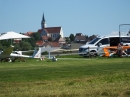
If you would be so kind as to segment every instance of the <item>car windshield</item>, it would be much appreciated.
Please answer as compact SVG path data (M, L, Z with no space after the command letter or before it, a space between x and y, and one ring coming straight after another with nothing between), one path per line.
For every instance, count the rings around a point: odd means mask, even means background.
M94 39L93 40L88 43L90 44L94 44L100 39L102 38L96 38Z

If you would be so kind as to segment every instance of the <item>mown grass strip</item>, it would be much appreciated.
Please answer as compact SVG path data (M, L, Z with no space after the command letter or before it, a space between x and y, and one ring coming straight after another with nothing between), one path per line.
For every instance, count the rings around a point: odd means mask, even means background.
M59 58L57 62L53 62L50 60L38 61L36 60L28 59L27 62L3 63L0 64L0 91L1 97L15 97L13 96L22 97L35 97L39 96L56 97L56 96L63 97L84 97L88 96L92 97L96 96L97 97L102 97L106 96L111 97L115 97L119 96L123 97L130 96L130 64L129 66L130 61L129 58L99 58L97 59L93 58L95 59L85 60L68 60L60 59Z

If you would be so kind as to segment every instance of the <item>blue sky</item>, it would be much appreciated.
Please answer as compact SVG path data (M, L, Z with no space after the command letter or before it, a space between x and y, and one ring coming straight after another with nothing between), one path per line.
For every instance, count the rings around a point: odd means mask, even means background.
M94 35L100 35L98 36L107 35L113 33L118 33L120 24L130 24L130 0L0 0L0 33L11 31L14 31L20 33L20 32L25 33L25 32L32 31L36 32L37 30L41 28L41 23L43 12L46 20L47 27L63 26L62 27L64 33L64 36L68 36L71 34L82 33L89 36Z

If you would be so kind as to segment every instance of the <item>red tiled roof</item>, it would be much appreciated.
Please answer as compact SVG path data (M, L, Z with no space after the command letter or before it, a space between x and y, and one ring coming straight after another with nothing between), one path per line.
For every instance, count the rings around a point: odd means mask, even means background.
M50 45L52 47L60 47L60 44L57 42L46 42L42 45L46 47L48 45Z
M48 33L60 33L61 27L46 27L48 28L44 28L44 30ZM39 28L38 33L41 33L43 29L40 29Z
M24 33L24 35L29 36L30 36L35 32L26 32L28 33Z
M38 46L43 46L47 47L45 46L50 45L52 47L60 47L60 43L56 42L49 42L37 41L36 44Z
M49 33L59 33L61 29L61 27L49 27L47 28L43 28Z
M30 37L34 32L27 32L27 33Z
M36 32L41 33L43 29L40 29Z
M38 41L37 40L36 45L41 46L42 46L44 42L42 41Z
M55 47L60 47L60 44L57 42L51 42L52 46Z

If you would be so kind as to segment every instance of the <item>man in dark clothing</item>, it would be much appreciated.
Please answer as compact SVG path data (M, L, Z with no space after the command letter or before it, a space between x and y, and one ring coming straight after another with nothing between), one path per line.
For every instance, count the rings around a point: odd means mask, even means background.
M117 47L117 53L119 57L122 57L122 47L123 43L121 44L119 43Z

